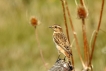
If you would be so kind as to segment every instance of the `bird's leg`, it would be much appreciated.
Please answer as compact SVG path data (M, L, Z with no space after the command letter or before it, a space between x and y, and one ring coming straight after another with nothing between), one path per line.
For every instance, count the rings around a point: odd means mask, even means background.
M65 61L66 59L65 60L66 56L65 56L63 60Z
M61 54L59 50L58 53L59 55L57 60L61 58L60 57Z
M57 63L60 59L60 55L62 54L59 54L57 59L56 61Z
M61 54L59 50L58 53L59 54L56 62L60 60L60 56Z
M62 54L59 54L57 60L60 59L60 55Z

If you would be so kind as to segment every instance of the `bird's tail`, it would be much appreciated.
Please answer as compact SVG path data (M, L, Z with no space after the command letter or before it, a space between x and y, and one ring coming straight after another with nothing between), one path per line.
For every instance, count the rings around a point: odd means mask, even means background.
M67 58L70 65L71 65L71 58L72 54L71 49L70 52L69 50L67 54L67 51L65 54Z
M71 66L71 60L69 56L68 61Z
M71 70L73 70L74 69L72 63L71 64L71 59L70 58L72 57L68 58L68 62L70 63L68 63Z

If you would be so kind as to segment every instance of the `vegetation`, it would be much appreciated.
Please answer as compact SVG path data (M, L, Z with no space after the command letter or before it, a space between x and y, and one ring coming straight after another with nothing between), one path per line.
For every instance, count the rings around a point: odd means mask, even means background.
M0 71L46 71L46 69L43 63L42 59L40 55L38 46L37 42L35 38L35 29L29 24L31 16L35 16L40 22L40 25L37 26L36 29L43 55L44 58L47 66L49 68L53 65L57 58L58 54L54 44L52 40L52 31L48 27L54 24L58 24L62 26L64 30L64 34L65 32L64 20L62 6L60 0L0 0ZM104 70L106 67L106 22L105 20L106 16L105 11L106 13L106 8L104 8L104 9L101 26L98 35L96 42L94 54L93 59L93 67L94 71L104 71ZM87 38L89 42L87 43L90 44L91 37L93 32L97 27L99 19L99 17L101 6L101 0L95 0L91 1L87 0L85 2L89 12L89 16L85 19L86 21ZM81 30L82 25L82 21L78 19L77 15L76 14L76 6L74 0L68 0L68 2L69 8L71 13L70 13L72 18L73 24L77 33L78 40L81 48L81 53L83 53L83 45L82 28ZM74 59L74 63L76 70L77 71L81 71L82 67L81 64L75 44L72 48ZM69 27L70 30L69 31L71 41L71 43L74 38L74 37L72 34L72 32L71 27ZM70 25L69 24L67 25L70 26Z

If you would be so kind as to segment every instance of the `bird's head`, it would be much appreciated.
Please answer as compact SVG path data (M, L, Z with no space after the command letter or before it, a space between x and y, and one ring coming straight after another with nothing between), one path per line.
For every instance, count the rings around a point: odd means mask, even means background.
M62 32L62 28L58 25L55 25L48 27L54 30L54 32Z

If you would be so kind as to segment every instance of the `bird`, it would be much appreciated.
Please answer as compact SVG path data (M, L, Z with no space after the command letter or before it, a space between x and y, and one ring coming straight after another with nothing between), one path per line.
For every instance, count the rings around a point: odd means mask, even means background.
M65 58L66 56L70 62L70 57L72 54L71 50L69 49L71 48L70 45L70 44L67 38L63 32L62 27L58 25L54 25L49 27L49 28L53 29L54 33L53 31L53 40L55 44L59 54L59 58L58 56L59 59L61 52L64 56L65 54Z

